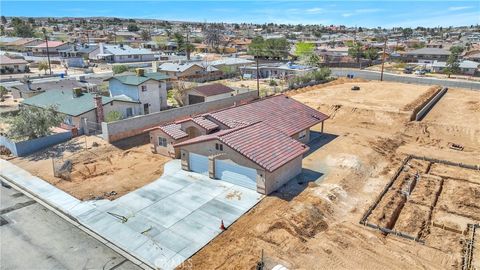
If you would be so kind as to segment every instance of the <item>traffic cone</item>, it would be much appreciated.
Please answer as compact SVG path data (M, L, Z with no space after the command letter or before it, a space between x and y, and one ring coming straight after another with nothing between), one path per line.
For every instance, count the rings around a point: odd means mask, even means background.
M224 231L226 230L226 226L225 228L224 223L222 219L221 222L220 228L223 232Z

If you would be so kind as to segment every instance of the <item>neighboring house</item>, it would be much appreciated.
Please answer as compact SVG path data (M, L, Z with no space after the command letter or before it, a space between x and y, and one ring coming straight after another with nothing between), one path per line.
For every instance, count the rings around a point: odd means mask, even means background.
M447 50L439 48L423 48L403 53L403 60L411 62L429 63L433 63L435 61L446 61L451 53Z
M235 90L231 88L219 83L211 84L196 87L187 91L185 95L185 99L184 104L189 105L203 102L207 102L216 100L230 97L234 95Z
M117 75L108 79L110 96L113 98L128 100L141 104L141 109L134 114L147 114L160 111L168 108L167 101L167 82L169 78L168 76L158 73L145 73L143 69L137 69L137 74L123 74Z
M66 92L71 92L75 88L80 88L88 92L92 92L97 90L97 85L88 81L79 81L71 79L63 79L65 80L51 81L50 82L34 83L28 82L21 85L17 85L10 87L11 92L14 99L24 98L28 98L51 90L62 90Z
M156 60L155 53L148 49L133 48L127 45L122 44L116 45L111 45L99 44L99 49L95 51L95 55L92 55L92 59L100 60L104 61L108 63L118 63L141 62L145 62L152 61Z
M164 63L159 66L158 71L170 76L174 79L179 80L185 80L189 81L202 82L220 79L224 75L221 71L211 65L205 66L201 64L197 63L182 63L184 64L176 63Z
M68 43L63 42L59 41L48 41L48 54L53 57L55 56L59 56L60 54L59 52L68 48L69 48L70 44ZM47 42L43 42L37 45L29 46L27 47L31 49L31 54L34 56L47 56Z
M29 46L34 46L39 44L43 42L39 39L35 38L20 38L12 40L9 42L0 42L0 48L7 51L26 52L30 50Z
M289 62L284 64L280 63L276 63L266 64L259 65L259 74L260 78L283 78L300 75L316 70L318 68L300 65ZM257 67L254 65L250 66L242 67L239 69L242 71L243 77L248 78L256 78L257 72Z
M152 146L152 150L157 153L181 159L183 169L199 173L217 179L229 182L249 188L263 194L269 194L277 189L302 172L302 158L309 148L305 144L310 141L310 127L321 123L323 133L323 122L329 117L295 100L283 95L278 95L242 105L197 116L154 128L149 129Z
M460 62L460 73L466 75L474 75L478 70L480 63L478 62L471 61L467 60L464 60ZM443 62L435 61L432 65L432 71L438 73L443 73L445 68L447 67L447 63Z
M0 73L2 74L15 73L22 73L27 72L29 71L28 66L28 62L22 59L20 59L10 58L4 55L0 55Z
M64 50L59 51L60 56L65 63L66 63L68 67L85 67L86 65L85 60L89 59L90 58L90 54L96 51L98 51L98 45L93 45L85 44L79 45L75 44L73 45L72 45L68 48Z
M237 69L238 71L240 67L253 64L255 62L254 61L242 58L223 58L221 59L208 62L209 64L210 65L216 68L221 70L225 67L227 67L231 68L236 71Z
M85 129L92 125L98 128L98 124L104 121L107 114L112 111L120 112L124 118L128 117L128 111L135 111L134 108L139 106L139 104L130 101L120 100L114 98L96 95L83 92L56 90L52 90L26 99L21 102L22 105L28 106L32 106L40 108L45 108L52 105L56 106L56 111L65 115L64 123L62 125L63 128L72 129L76 129L81 133L86 131Z

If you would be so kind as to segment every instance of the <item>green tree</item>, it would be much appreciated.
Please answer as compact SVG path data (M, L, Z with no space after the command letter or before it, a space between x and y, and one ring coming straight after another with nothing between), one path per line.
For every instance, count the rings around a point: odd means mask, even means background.
M8 93L7 89L3 86L0 86L0 101L3 101L1 102L5 101L5 100L4 96Z
M303 42L299 42L295 44L295 55L300 58L307 57L314 53L315 46L313 43Z
M402 33L403 37L408 38L411 36L412 36L413 32L414 31L410 28L404 28L403 30L402 28Z
M42 62L39 62L38 66L38 70L40 71L44 70L44 74L46 75L47 74L47 70L49 70L49 67L48 62L44 61L40 61Z
M138 26L137 25L132 23L133 24L129 24L127 27L127 30L130 32L136 32L140 30Z
M112 70L114 74L118 74L128 71L128 67L124 65L114 65L112 68Z
M107 113L106 118L106 122L112 122L120 120L123 118L121 113L117 111L111 111Z
M1 24L7 24L7 20L5 16L2 15L0 21L1 19Z
M256 36L252 41L248 48L248 54L252 55L265 58L276 59L283 59L287 57L289 52L289 44L286 38L280 38L264 39L260 36Z
M24 21L18 18L13 18L12 21L13 31L13 35L15 36L27 38L25 37L34 37L34 30L32 26Z
M459 46L452 46L450 49L451 54L449 56L447 60L446 67L443 71L448 75L448 79L453 74L461 72L460 71L460 64L459 57L462 52L463 52L464 48L465 47Z
M142 40L147 41L149 41L151 38L150 32L149 31L144 29L144 30L141 31L140 35L142 39Z
M19 140L26 139L33 139L46 136L51 134L51 128L60 125L63 121L65 117L63 114L57 112L55 106L51 106L44 108L40 108L28 106L22 106L16 116L9 119L10 128L9 129L8 136L13 139Z
M371 47L364 51L364 56L366 59L373 60L377 60L379 58L379 54L378 54L380 50L376 48Z
M354 42L353 44L349 46L348 51L348 55L356 59L356 62L359 63L361 58L363 57L364 52L363 45L359 42Z
M320 56L317 54L312 54L305 60L305 64L312 67L320 67L322 66L322 62Z

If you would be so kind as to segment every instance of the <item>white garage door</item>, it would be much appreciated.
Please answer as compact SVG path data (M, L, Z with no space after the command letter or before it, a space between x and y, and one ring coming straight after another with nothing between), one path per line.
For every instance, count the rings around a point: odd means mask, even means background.
M208 170L208 157L206 156L196 154L192 153L189 153L189 162L190 170L197 173L203 174L208 176L209 175Z
M215 160L215 174L216 178L225 181L241 186L251 189L255 190L257 189L256 185L256 181L257 171L251 168L239 165L229 160Z

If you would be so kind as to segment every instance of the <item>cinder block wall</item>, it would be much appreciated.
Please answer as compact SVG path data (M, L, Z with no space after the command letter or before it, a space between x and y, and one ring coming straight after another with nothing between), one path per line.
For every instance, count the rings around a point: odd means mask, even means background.
M108 123L102 121L102 135L104 139L109 142L112 142L144 133L144 130L152 127L171 122L177 119L196 115L233 106L236 103L247 102L258 98L257 91L250 91L228 98L202 103L195 104L173 109L158 112L146 115L137 116L130 118Z

